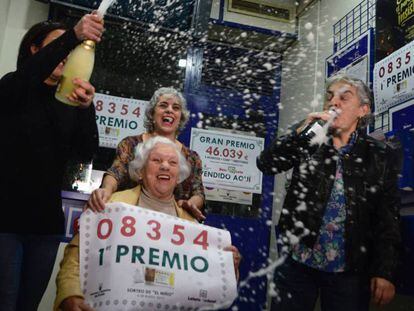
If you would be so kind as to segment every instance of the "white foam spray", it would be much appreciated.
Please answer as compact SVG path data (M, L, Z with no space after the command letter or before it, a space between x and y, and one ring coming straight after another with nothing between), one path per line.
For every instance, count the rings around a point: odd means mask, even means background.
M103 0L100 5L97 11L97 14L102 17L105 15L108 9L116 0Z
M315 144L319 145L326 144L329 138L328 137L327 133L329 128L333 122L340 112L339 110L335 110L331 109L332 110L329 110L330 117L326 123L322 126L316 127L312 130L315 134L315 135L310 141L310 145L315 145Z

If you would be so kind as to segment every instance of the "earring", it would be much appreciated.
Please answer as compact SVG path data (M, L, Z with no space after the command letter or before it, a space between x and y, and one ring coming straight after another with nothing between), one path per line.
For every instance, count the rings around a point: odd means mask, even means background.
M137 173L138 183L142 182L143 178L142 177L142 173L140 172Z

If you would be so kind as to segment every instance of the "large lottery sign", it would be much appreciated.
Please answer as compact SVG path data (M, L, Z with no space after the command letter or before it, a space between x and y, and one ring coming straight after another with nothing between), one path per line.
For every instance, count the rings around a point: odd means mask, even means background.
M232 244L229 232L180 219L169 215L122 203L111 203L106 206L105 212L96 214L87 210L80 218L80 266L81 284L86 301L96 310L187 310L204 307L211 308L220 308L229 307L237 296L236 283L232 253L222 249Z
M256 165L256 158L263 149L264 143L264 139L259 137L240 135L227 132L207 130L192 128L190 148L195 151L200 155L203 165L203 173L202 177L204 186L208 187L242 191L246 192L261 193L262 189L262 174L258 169Z
M100 147L115 148L122 139L128 136L137 135L144 132L144 115L148 102L140 100L119 97L96 93L95 96L94 101L96 113L96 121L98 126Z
M374 87L375 111L377 114L385 112L390 108L396 105L404 102L414 97L414 80L412 76L414 75L414 41L411 42L374 65Z

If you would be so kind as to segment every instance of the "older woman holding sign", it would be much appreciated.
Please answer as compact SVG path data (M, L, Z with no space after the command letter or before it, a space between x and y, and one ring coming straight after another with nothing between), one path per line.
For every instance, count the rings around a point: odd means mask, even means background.
M131 179L128 173L128 163L134 159L134 154L135 148L152 137L157 136L162 136L167 138L174 142L190 164L191 171L187 178L181 183L177 185L174 194L178 204L179 205L190 212L199 221L206 219L201 212L204 206L204 190L201 177L202 171L201 161L198 155L195 151L189 149L178 141L177 138L179 131L183 129L189 118L189 112L186 106L186 101L182 94L173 88L163 87L155 91L146 109L144 125L147 132L139 135L126 137L118 145L114 162L105 175L100 188L93 191L87 204L88 207L95 211L102 211L113 192L127 189L137 184Z
M157 136L149 139L138 149L135 159L130 163L129 170L130 176L135 180L143 180L134 188L119 192L114 193L108 202L121 202L142 207L188 220L196 222L192 216L178 205L174 198L174 190L178 184L187 178L190 173L190 168L176 143L164 137ZM61 268L57 277L57 296L55 302L55 310L93 310L84 301L83 295L80 284L79 251L79 235L77 235L66 248L64 257L61 263ZM238 267L240 260L240 255L236 247L230 246L224 249L233 252L233 259L236 276L238 275Z

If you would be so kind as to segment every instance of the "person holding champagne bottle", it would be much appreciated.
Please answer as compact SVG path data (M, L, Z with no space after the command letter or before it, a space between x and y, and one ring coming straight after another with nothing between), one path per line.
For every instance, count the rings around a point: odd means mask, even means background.
M6 74L0 81L0 93L3 99L1 123L5 130L2 139L3 151L1 155L4 175L1 184L0 205L3 213L0 219L0 300L1 310L36 310L48 283L53 267L61 236L64 232L64 216L62 211L61 192L62 178L68 160L90 161L98 146L98 138L94 107L92 103L95 89L89 82L74 78L75 89L67 96L71 101L77 103L78 107L66 105L56 100L54 95L61 76L68 54L85 39L100 42L103 30L102 18L95 14L85 14L71 30L62 24L48 21L39 23L31 27L25 35L20 45L16 71Z
M363 81L351 76L338 74L326 80L324 111L310 113L305 120L293 125L290 131L271 142L257 159L257 166L264 174L271 175L292 170L278 225L278 241L284 262L276 268L274 275L275 294L272 300L271 311L313 311L319 297L322 311L370 311L370 301L381 307L391 302L395 294L396 277L401 247L401 237L399 220L400 194L398 187L398 176L401 164L398 153L393 146L367 135L373 101L370 89ZM325 133L317 131L316 122L328 127ZM318 139L321 144L314 144L311 140L321 134L327 139Z

